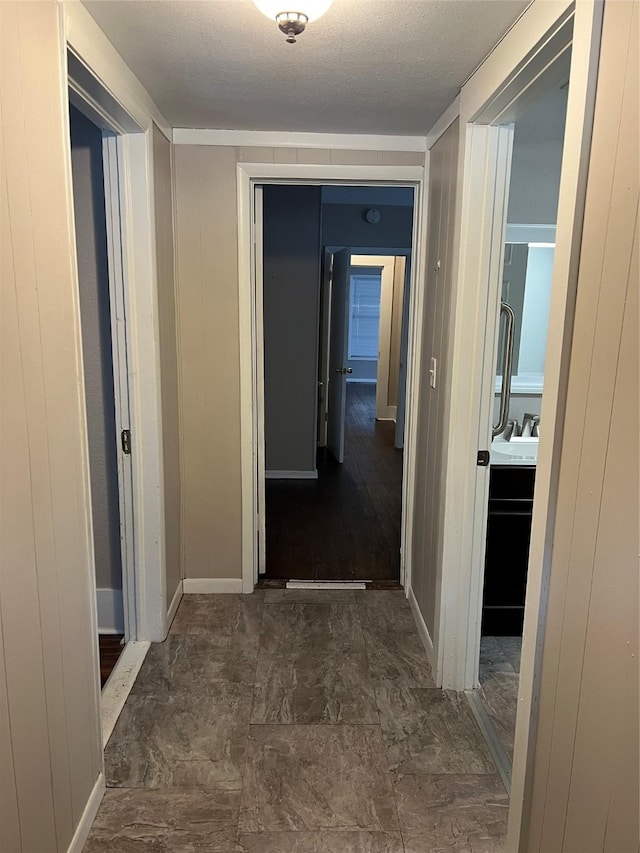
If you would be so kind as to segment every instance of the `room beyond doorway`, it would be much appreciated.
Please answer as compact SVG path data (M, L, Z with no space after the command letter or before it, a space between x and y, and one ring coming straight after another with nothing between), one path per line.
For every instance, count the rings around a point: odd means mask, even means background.
M374 384L352 383L347 388L345 458L341 466L326 448L318 448L318 480L269 480L266 485L267 509L267 559L265 580L370 580L375 586L394 586L399 584L401 524L403 452L394 447L395 423L375 420L376 389Z
M404 423L411 265L414 230L414 190L410 187L343 186L338 194L332 187L289 184L260 187L256 250L258 315L262 317L257 374L263 382L264 418L264 459L263 499L258 498L258 508L264 507L264 534L259 537L263 553L259 562L261 580L365 581L397 586L401 579Z

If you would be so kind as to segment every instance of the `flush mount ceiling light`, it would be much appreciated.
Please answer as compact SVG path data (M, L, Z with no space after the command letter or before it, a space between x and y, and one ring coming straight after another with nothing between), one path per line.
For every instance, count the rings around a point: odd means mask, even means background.
M324 14L332 4L333 0L253 0L258 9L267 17L276 22L279 28L285 35L287 43L295 43L299 35L304 31L307 24L316 20ZM293 6L298 11L287 11Z

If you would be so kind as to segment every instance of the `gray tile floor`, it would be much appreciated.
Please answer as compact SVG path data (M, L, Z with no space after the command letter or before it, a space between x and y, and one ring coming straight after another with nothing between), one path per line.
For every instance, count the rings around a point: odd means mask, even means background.
M489 636L481 638L480 664L479 678L480 682L480 699L493 725L496 734L509 760L513 762L513 754L516 720L521 650L522 641L520 637L498 637Z
M495 853L503 848L509 801L464 698L436 689L404 594L396 591L320 592L269 590L246 596L184 596L166 642L152 646L104 754L108 788L85 848L85 853L162 853L166 851L240 853Z

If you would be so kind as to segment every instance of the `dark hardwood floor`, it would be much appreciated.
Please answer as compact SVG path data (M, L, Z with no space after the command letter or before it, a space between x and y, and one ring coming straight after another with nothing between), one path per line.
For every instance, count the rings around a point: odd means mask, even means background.
M375 421L375 385L348 384L344 464L340 465L326 449L318 450L318 481L267 480L266 485L266 536L267 570L264 579L337 580L367 580L390 583L399 582L402 472L402 451L394 448L395 423Z
M124 647L121 643L123 638L122 634L99 634L99 641L100 672L101 680L101 687L103 687L116 664Z

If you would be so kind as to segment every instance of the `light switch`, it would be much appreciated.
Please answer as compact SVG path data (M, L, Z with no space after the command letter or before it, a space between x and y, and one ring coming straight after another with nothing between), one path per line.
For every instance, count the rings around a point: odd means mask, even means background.
M436 388L437 372L437 362L436 358L431 357L431 366L429 370L430 384L431 388Z

